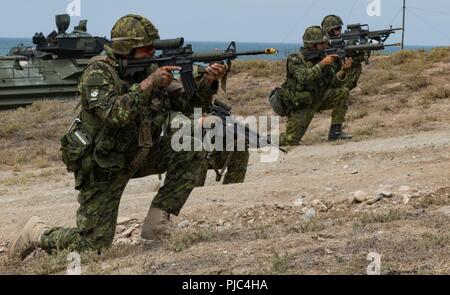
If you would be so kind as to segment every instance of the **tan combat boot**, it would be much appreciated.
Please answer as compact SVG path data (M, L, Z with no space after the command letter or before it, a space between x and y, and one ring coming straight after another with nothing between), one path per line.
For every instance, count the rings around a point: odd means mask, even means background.
M150 207L147 216L144 221L142 229L141 235L142 239L153 240L164 235L168 234L173 227L173 223L170 220L170 214L158 208Z
M8 250L8 257L11 259L17 257L23 259L33 251L38 245L41 237L44 232L50 229L40 218L36 216L31 216L26 222L18 234L13 240Z

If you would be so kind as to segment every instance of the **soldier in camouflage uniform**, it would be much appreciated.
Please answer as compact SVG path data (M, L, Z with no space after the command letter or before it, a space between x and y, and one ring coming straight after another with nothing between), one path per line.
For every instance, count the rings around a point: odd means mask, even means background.
M285 83L281 86L281 95L283 102L287 107L288 115L288 120L286 126L286 132L280 136L281 145L298 145L305 133L311 121L316 113L321 110L332 109L332 119L328 140L348 139L352 137L341 130L344 122L347 110L347 102L349 95L349 90L345 87L346 81L346 74L352 63L351 59L347 59L343 61L342 65L338 64L337 55L329 55L322 59L310 61L305 59L304 53L309 50L324 50L329 48L328 37L320 27L315 26L307 29L303 37L304 47L297 53L292 54L288 57L287 64L287 75Z
M366 58L364 53L359 53L361 54L356 54L352 56L353 63L347 74L347 81L346 86L350 91L357 87L358 81L361 75L362 71L362 63ZM339 16L333 15L328 15L323 19L322 24L322 28L331 38L336 37L340 37L342 34L342 26L344 25L342 20Z
M183 87L174 81L171 72L179 67L150 68L147 73L141 73L132 77L124 77L118 69L118 60L130 58L140 59L153 56L155 51L152 45L154 40L159 38L158 31L149 20L137 15L127 15L116 22L111 32L112 46L105 46L106 55L93 60L82 75L79 86L82 108L80 116L67 134L61 139L63 159L69 170L75 173L76 188L79 192L78 201L80 205L77 214L77 227L73 228L51 227L35 216L29 219L12 243L9 250L9 257L19 256L23 257L35 247L40 247L49 252L56 250L67 249L79 251L90 250L99 250L112 244L114 236L120 200L129 179L167 172L166 180L154 199L144 223L142 234L143 238L154 238L159 234L167 230L169 214L178 214L195 185L199 175L199 169L205 160L205 152L174 152L171 146L171 136L161 136L163 124L168 122L168 115L174 111L192 113L194 107L207 107L218 88L218 80L224 75L225 67L217 64L210 65L206 70L206 74L200 82L197 93L188 99L183 91Z

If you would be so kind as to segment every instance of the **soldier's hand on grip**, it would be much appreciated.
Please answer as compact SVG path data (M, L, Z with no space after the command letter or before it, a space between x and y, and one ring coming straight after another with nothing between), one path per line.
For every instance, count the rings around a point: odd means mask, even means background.
M319 64L321 68L331 65L338 57L338 55L334 54L330 54L332 55L328 55L324 58L323 58Z
M206 75L205 74L206 79L211 80L209 81L219 80L225 75L227 68L227 66L223 64L211 64L205 69Z
M166 67L161 67L156 70L145 79L140 84L141 89L145 92L148 92L156 88L161 88L169 86L172 82L174 78L172 72L173 71L177 71L181 70L181 68L176 66L164 66Z
M345 58L345 59L342 64L342 69L343 71L347 71L351 68L353 63L353 59L351 58Z

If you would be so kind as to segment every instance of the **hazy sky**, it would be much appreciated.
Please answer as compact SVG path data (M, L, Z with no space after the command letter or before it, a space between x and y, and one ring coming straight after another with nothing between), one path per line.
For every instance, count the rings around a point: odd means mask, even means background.
M150 18L159 29L162 39L183 36L190 41L216 41L279 42L298 42L305 28L311 25L319 24L325 15L336 14L341 15L346 23L369 23L372 29L381 29L391 24L397 27L401 26L401 8L403 0L234 0L177 0L163 1L141 0L29 0L2 0L0 22L0 37L31 37L35 31L41 31L47 34L55 28L54 15L66 12L67 6L74 1L81 1L81 16L72 18L71 28L81 19L88 19L88 28L91 33L103 36L109 36L110 29L118 18L128 13L138 13ZM406 41L407 45L450 45L450 0L408 0ZM367 16L367 5L373 1L381 1L381 16ZM400 33L397 38L392 38L391 41L399 41Z

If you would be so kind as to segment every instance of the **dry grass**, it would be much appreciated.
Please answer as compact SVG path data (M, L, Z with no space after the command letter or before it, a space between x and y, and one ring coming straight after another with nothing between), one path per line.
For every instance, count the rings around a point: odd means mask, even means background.
M330 273L363 274L367 266L366 256L369 251L382 251L383 274L402 273L448 273L449 241L449 218L432 213L438 207L450 204L448 192L440 192L414 201L398 210L392 209L356 213L352 208L343 207L341 212L322 213L309 223L302 220L299 208L272 209L266 206L254 208L251 217L264 216L251 226L248 222L249 216L234 215L224 222L230 224L229 229L212 225L206 229L194 227L176 231L164 244L148 249L143 246L115 246L99 255L92 253L83 253L82 258L86 266L82 273L172 273L193 271L194 265L235 268L241 273ZM445 85L450 83L450 76L440 74L449 70L449 49L437 49L430 52L403 52L388 56L375 57L364 70L359 89L354 89L346 125L355 136L355 140L415 133L421 130L432 130L450 127L450 103L448 90ZM75 116L73 110L77 101L43 101L24 109L0 112L0 170L21 172L25 166L42 169L33 173L27 172L0 180L2 186L32 182L36 176L53 178L62 171L59 150L59 139ZM240 61L235 63L230 76L227 97L222 92L219 96L229 100L233 105L236 113L242 115L259 114L272 114L265 97L272 87L281 84L284 78L284 62L250 62ZM61 252L54 256L45 255L25 263L9 262L0 257L0 272L53 274L65 272L67 253ZM304 140L308 145L323 141L329 127L330 111L316 115ZM229 259L224 250L235 249L236 244L242 257ZM411 218L417 209L426 208L426 218ZM217 222L217 216L211 216L211 224ZM436 71L428 73L428 68ZM276 252L272 249L283 249Z
M421 236L425 248L432 249L448 247L450 240L450 234L446 233L447 234L439 234L425 233Z
M61 179L56 176L60 175L64 175L66 173L66 169L61 167L45 169L43 168L37 171L33 172L18 173L18 172L14 173L14 176L0 179L0 185L9 186L25 185L26 184L39 183L47 179L54 181ZM46 166L51 164L46 162Z
M214 237L214 233L210 230L206 229L194 230L188 229L186 230L182 230L176 231L171 234L170 238L167 239L166 244L168 250L175 252L179 252L184 250L188 248L197 243L211 241Z
M429 52L425 55L425 57L428 61L435 62L450 62L450 50L449 48L441 47L439 48L434 48Z
M251 61L237 61L233 62L231 70L231 75L236 74L244 72L255 78L261 78L278 79L285 76L286 65L284 61L278 61L256 60Z
M430 82L428 78L423 75L413 75L406 81L405 85L409 90L413 91L417 91L430 85Z
M8 274L36 274L40 275L59 274L64 275L70 267L70 261L68 261L69 250L63 250L49 255L42 251L36 252L35 257L24 262L17 260L8 260L6 259L0 260L0 269L4 269L8 270ZM134 256L140 254L144 251L144 245L114 245L109 248L104 250L100 253L93 251L84 252L80 254L81 261L81 268L82 274L88 273L105 274L114 270L121 267L110 262L127 256Z
M406 134L419 131L427 131L439 128L444 128L450 124L450 118L448 114L450 110L450 103L448 99L450 91L446 84L450 83L448 76L439 74L447 70L450 65L450 50L446 48L438 48L429 52L421 51L407 51L399 52L389 56L382 56L374 58L369 66L364 69L359 85L361 89L354 89L347 118L347 124L356 137L355 140L383 136L391 136L397 134Z
M444 190L443 192L436 194L431 194L424 197L415 202L414 202L413 206L418 209L428 208L434 206L440 207L441 206L445 206L450 204L450 192L445 193Z
M446 48L437 48L429 52L421 51L402 51L389 56L378 56L373 58L370 65L365 66L358 88L354 90L350 102L350 106L346 124L350 132L356 135L355 140L359 140L382 136L390 136L442 128L450 123L449 113L450 109L448 84L450 80L449 76L441 74L450 71L450 50ZM285 64L277 62L274 66L270 66L270 62L265 61L257 63L238 62L231 76L230 90L227 96L221 96L230 102L238 113L243 115L264 114L273 114L267 101L267 95L274 86L279 86L284 79ZM317 114L304 138L303 143L308 145L324 141L329 125L330 111ZM273 71L266 71L261 68L265 66ZM268 74L269 79L264 79ZM280 123L284 124L285 118ZM427 111L423 112L424 107Z
M378 223L386 223L396 221L402 219L402 213L397 210L388 210L386 211L381 212L371 211L365 211L360 214L357 218L356 225L365 226L369 224Z
M374 95L378 94L382 91L382 87L384 84L391 83L397 79L396 73L382 69L375 69L372 71L370 71L370 74L362 76L361 83L361 91L363 95Z
M349 131L355 135L355 141L374 137L413 133L419 130L431 130L444 127L450 124L450 102L448 98L450 94L450 76L441 73L450 73L450 48L437 48L428 52L422 51L403 51L387 56L375 56L369 65L365 66L359 85L352 93L346 125ZM25 166L29 165L36 168L46 168L61 164L59 140L75 116L73 109L77 103L73 101L44 101L18 110L1 112L0 121L0 168L19 171ZM236 114L245 116L254 115L272 115L273 113L266 97L273 87L281 85L285 77L285 61L259 61L234 61L228 80L227 94L219 90L218 98L229 102L233 107ZM326 140L331 112L327 111L317 114L304 138L304 144L312 144ZM286 119L281 118L281 127L283 130Z
M218 226L216 216L210 216L202 220L202 224L209 225L205 228L194 225L174 231L168 240L157 243L130 245L123 244L115 245L99 254L95 252L81 253L82 274L172 274L176 273L215 274L354 274L365 274L368 265L367 256L368 252L379 252L382 257L382 274L448 274L449 241L450 241L448 217L434 213L431 209L423 216L416 215L416 206L397 204L378 204L366 211L359 210L360 206L334 205L339 211L322 212L310 222L303 221L299 208L286 206L281 209L268 205L239 209L224 221L232 226ZM68 251L63 251L51 256L42 253L35 258L24 262L6 260L4 256L0 256L0 273L17 274L64 274L69 264L67 260ZM444 188L416 200L424 206L437 206L448 203L449 189ZM265 217L254 224L249 224L248 220L259 215Z
M76 105L76 100L71 101L45 101L37 102L32 105L25 108L20 108L16 110L1 111L0 122L0 167L31 166L40 168L44 168L52 166L60 162L59 140L66 130L75 116L74 109Z
M445 85L442 85L438 86L434 86L428 89L423 93L422 98L425 102L430 103L428 102L433 101L439 99L446 99L450 97L450 87Z
M285 252L281 254L274 250L272 255L269 260L269 263L270 267L268 271L268 273L280 275L281 274L285 274L289 271L292 271L293 265L293 259L292 255L289 255L289 253Z

